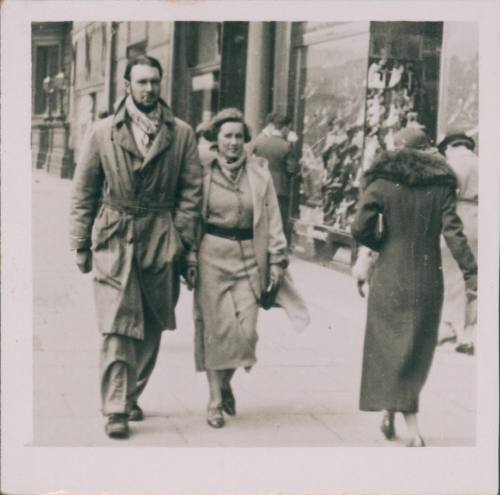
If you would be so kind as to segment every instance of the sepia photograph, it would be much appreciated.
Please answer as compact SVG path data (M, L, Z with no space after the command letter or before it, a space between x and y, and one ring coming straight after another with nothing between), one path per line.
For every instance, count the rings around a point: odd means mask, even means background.
M478 171L478 24L470 22L32 22L32 114L34 277L34 445L104 445L125 437L130 445L196 446L467 446L475 444L475 369ZM275 282L277 301L259 311L259 298Z
M496 461L485 455L482 469L471 462L475 452L492 453L488 431L498 438L498 392L486 384L498 385L498 165L488 161L494 154L493 108L500 110L496 95L488 107L483 89L499 80L499 62L486 72L484 62L500 44L500 25L488 21L488 8L469 16L471 2L465 2L460 16L441 8L424 18L413 1L413 16L381 6L382 11L347 8L340 14L319 1L310 16L303 2L272 2L274 10L258 2L260 18L227 2L193 2L200 10L168 2L124 2L125 10L86 8L83 2L46 2L63 10L35 15L9 5L23 29L18 47L24 66L22 84L12 70L13 22L2 21L2 212L2 297L2 362L9 351L10 374L2 389L3 443L16 440L20 454L9 458L10 487L26 451L46 489L97 494L112 487L98 482L112 475L101 467L116 455L123 467L143 454L156 461L137 464L137 479L172 456L169 473L177 482L156 487L159 493L213 493L216 479L219 493L256 493L240 470L252 457L272 481L307 458L326 479L316 485L306 473L284 479L301 479L287 493L362 493L382 493L370 478L394 493L431 493L418 482L418 461L437 474L428 481L436 493L453 493L466 468L482 473L482 485L462 484L465 493L489 494ZM51 485L37 458L61 467L70 484ZM6 148L25 150L17 165L27 182L19 189ZM16 91L26 99L18 116L8 96ZM128 485L124 478L112 489L136 494L138 480ZM284 493L286 489L262 482L259 493ZM358 455L367 460L366 480L360 479ZM10 119L25 131L15 144ZM30 365L12 381L16 360ZM20 202L19 223L7 215ZM189 479L190 466L199 471L199 483ZM338 484L328 477L333 458ZM140 491L153 494L151 478ZM24 409L16 420L11 404ZM21 345L11 332L20 326ZM483 42L496 36L496 47ZM294 13L279 15L285 5Z

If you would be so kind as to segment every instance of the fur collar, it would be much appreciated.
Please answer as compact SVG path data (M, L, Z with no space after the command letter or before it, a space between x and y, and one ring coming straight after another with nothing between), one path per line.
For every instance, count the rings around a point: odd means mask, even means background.
M377 179L385 179L394 182L398 182L410 187L418 187L434 185L447 185L457 188L457 179L455 174L444 158L436 152L411 149L403 149L397 151L383 152L376 157L370 169L366 171L363 178L364 188Z

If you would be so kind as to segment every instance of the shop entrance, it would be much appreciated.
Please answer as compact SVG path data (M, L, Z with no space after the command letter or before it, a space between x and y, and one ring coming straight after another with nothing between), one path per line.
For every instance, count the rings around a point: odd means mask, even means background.
M332 259L342 245L353 254L356 246L350 234L350 228L356 209L361 175L370 165L376 152L381 149L393 149L393 133L404 127L424 128L432 140L436 139L440 62L443 31L443 24L439 22L357 22L353 23L300 23L293 41L294 48L295 124L300 136L301 176L296 185L292 207L295 218L295 247L325 261ZM353 257L343 255L343 261L349 262Z

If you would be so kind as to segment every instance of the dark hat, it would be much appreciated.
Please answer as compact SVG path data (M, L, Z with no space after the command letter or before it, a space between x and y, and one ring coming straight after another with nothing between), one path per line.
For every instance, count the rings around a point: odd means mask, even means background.
M464 131L453 130L448 132L442 141L438 145L438 149L440 153L444 155L447 146L451 145L455 145L461 144L467 147L472 151L475 147L475 143L474 139L467 135Z
M248 126L244 120L242 112L236 108L225 108L218 112L213 118L204 134L205 139L213 142L217 141L217 135L222 125L227 122L239 122L243 124L245 142L249 142L251 139L251 134Z
M422 150L430 147L430 143L428 138L425 132L416 128L408 127L402 129L398 131L394 134L394 143L397 148L407 148L418 149Z

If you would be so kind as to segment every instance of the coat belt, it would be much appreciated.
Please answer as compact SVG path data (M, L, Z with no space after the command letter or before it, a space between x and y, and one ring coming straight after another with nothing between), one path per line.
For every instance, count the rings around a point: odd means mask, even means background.
M205 229L206 233L212 235L232 240L249 240L253 239L253 229L251 228L244 229L238 228L227 228L221 227L211 224L207 224Z
M173 201L161 202L148 201L139 199L134 200L103 198L102 201L102 205L121 212L135 216L144 216L150 213L174 210L174 205Z

